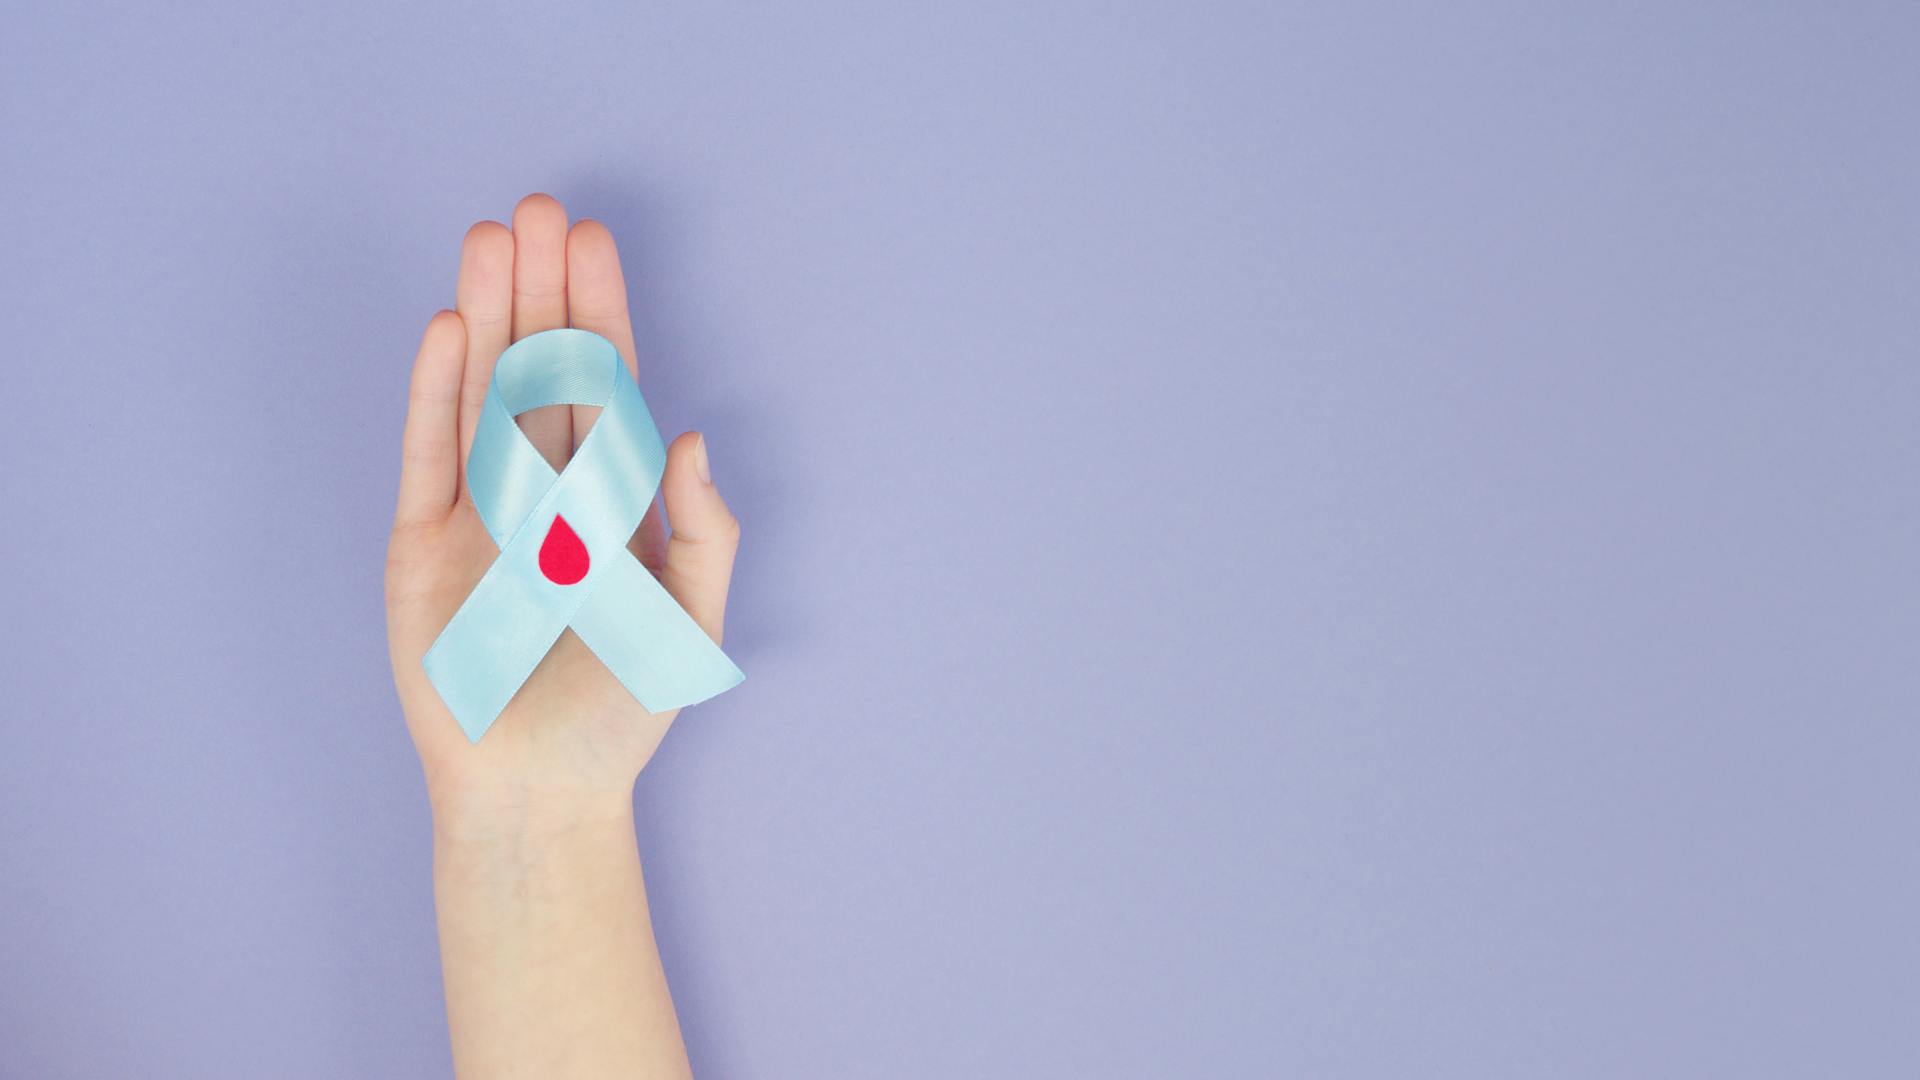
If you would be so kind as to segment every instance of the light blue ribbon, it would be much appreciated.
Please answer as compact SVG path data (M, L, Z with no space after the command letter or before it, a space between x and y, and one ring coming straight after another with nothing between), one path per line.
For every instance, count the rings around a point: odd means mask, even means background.
M477 742L568 626L649 712L660 713L705 700L740 683L745 676L626 548L663 477L666 450L644 400L610 341L588 331L560 329L534 334L506 348L497 361L471 446L466 473L472 501L501 552L424 656L426 674L470 740ZM599 406L603 411L562 472L557 475L514 422L515 415L556 403ZM584 577L571 584L557 584L540 567L540 549L556 519L561 517L585 545L589 563Z

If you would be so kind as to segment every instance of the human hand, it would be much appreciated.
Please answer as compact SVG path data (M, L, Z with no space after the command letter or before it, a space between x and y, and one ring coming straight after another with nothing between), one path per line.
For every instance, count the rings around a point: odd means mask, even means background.
M398 502L385 573L390 658L405 718L423 764L437 817L449 811L630 814L631 787L678 712L648 713L570 630L566 630L481 741L471 745L426 677L421 658L498 553L466 490L465 463L495 360L510 343L537 332L568 326L592 331L614 342L631 372L637 365L623 277L613 237L600 223L584 219L571 227L559 202L536 193L516 206L512 228L482 221L467 232L460 261L455 311L439 311L427 325L412 374ZM687 432L670 444L660 492L673 533L667 538L657 502L645 516L629 548L717 643L740 529L711 481L704 438ZM599 409L561 405L534 410L518 418L530 441L558 471L584 438Z

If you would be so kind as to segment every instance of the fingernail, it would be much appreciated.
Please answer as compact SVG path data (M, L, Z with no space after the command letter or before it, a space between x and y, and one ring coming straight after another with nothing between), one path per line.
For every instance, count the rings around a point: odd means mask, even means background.
M712 482L709 461L703 433L697 439L695 451L695 465L697 474L701 482L710 486Z

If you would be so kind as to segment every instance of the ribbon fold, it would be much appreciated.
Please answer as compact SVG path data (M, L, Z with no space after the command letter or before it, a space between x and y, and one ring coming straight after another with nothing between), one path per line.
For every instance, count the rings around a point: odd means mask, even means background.
M626 548L660 484L666 457L664 444L641 394L611 342L587 330L560 329L534 334L508 347L497 360L469 453L466 476L472 499L500 553L422 659L426 674L470 740L477 743L568 626L647 710L657 714L704 700L737 685L745 676ZM557 475L514 422L515 415L557 403L598 406L603 411L562 472Z

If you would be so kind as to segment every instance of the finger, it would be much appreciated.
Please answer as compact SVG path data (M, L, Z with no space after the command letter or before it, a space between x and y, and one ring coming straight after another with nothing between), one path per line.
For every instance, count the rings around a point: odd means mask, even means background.
M632 375L635 369L633 343L627 298L617 250L610 232L598 221L582 220L570 228L566 244L568 318L571 326L596 333L613 341ZM574 405L572 411L573 436L576 447L585 436L599 410L593 406Z
M567 326L566 240L567 221L564 209L550 196L533 193L520 201L513 215L512 339L516 341L542 331ZM573 446L570 406L561 405L532 410L519 419L530 441L556 470L563 468Z
M636 352L624 279L616 244L609 230L598 221L583 219L569 229L567 245L567 294L570 325L605 336L615 345L632 375L637 373ZM629 547L641 562L657 574L663 566L666 542L658 505L650 507ZM572 407L573 438L576 446L586 435L600 409L590 406Z
M741 528L713 484L704 438L699 433L687 433L677 438L669 449L662 487L667 516L672 528L660 581L716 643L722 639L725 606Z
M599 221L583 219L572 226L568 234L566 287L569 319L573 327L591 331L609 339L618 349L630 372L637 375L634 340L624 279L616 244L609 230Z
M466 335L460 315L443 309L430 320L424 333L410 381L408 412L402 439L402 466L395 523L412 524L443 520L452 507L458 488L459 464L459 413Z
M456 308L466 331L466 361L459 408L460 456L464 463L491 379L495 361L510 341L514 250L513 236L504 224L484 220L471 227L463 242L456 292Z

